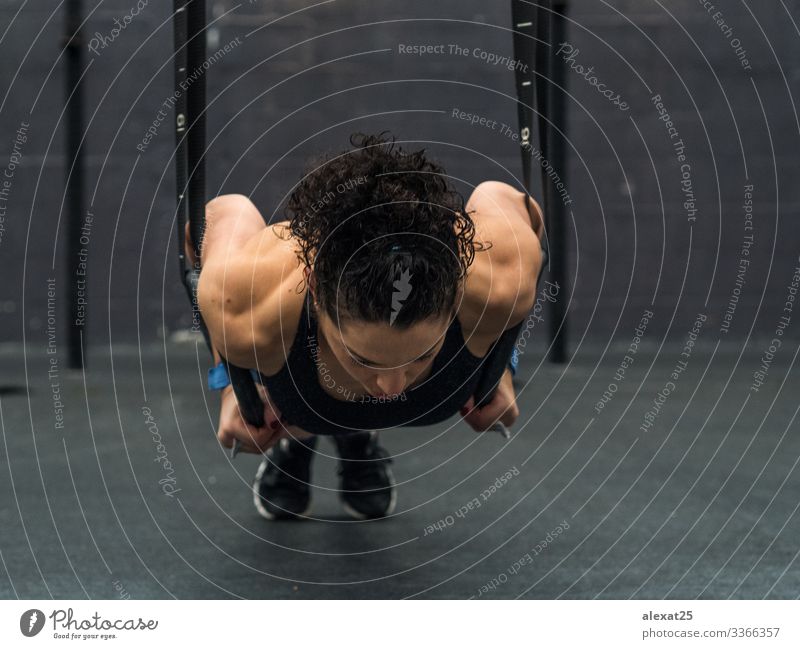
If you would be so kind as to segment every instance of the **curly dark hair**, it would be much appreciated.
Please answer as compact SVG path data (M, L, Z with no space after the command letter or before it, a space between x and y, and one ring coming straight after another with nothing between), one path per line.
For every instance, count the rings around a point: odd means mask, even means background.
M318 305L334 320L348 319L372 322L386 322L403 329L422 320L447 316L454 308L459 286L474 258L476 248L483 249L482 244L474 241L475 227L465 208L464 198L448 184L443 167L426 157L425 149L409 152L396 145L394 137L388 138L385 131L377 135L357 133L350 136L350 143L356 149L316 159L289 196L286 208L290 232L299 246L298 258L313 271Z

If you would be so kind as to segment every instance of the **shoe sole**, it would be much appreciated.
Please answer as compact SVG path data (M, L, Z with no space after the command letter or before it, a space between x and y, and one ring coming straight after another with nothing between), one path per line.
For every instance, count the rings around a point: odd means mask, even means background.
M391 515L394 511L396 507L397 497L397 491L393 475L390 469L387 466L386 472L389 479L391 490L391 497L389 505L386 512L378 516L368 516L356 510L342 498L341 501L343 508L347 514L356 520L368 520L384 518Z
M268 460L263 460L258 469L252 486L253 498L253 502L258 512L264 519L272 521L279 520L286 520L297 519L307 517L310 513L312 508L310 503L306 510L300 513L296 513L285 511L285 513L278 516L268 511L264 506L258 488L262 477L268 465Z

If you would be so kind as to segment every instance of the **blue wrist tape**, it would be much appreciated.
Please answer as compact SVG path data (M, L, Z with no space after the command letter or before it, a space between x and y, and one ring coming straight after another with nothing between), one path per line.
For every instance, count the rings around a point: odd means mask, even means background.
M517 371L519 360L519 353L516 347L513 350L508 363L508 368L510 369L512 376L515 376Z
M224 362L220 362L217 366L213 367L208 370L208 386L210 390L220 390L231 384L230 378L226 366Z

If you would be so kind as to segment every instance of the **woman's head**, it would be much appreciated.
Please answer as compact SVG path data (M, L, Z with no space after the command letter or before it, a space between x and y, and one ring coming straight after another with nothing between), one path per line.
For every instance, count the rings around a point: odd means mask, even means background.
M296 240L315 303L321 332L340 362L373 393L394 393L403 389L427 368L441 345L449 322L455 314L464 279L475 254L474 224L465 210L463 197L450 187L443 168L426 157L424 149L408 152L395 144L394 138L356 134L349 138L355 149L318 161L291 193L287 206L291 234Z
M399 329L407 328L421 321L452 315L461 283L474 256L474 224L464 210L464 198L450 187L443 168L426 157L424 149L407 152L385 137L356 134L349 138L355 149L318 161L289 196L287 211L292 235L299 245L301 260L310 271L312 287L318 307L333 320L388 324Z

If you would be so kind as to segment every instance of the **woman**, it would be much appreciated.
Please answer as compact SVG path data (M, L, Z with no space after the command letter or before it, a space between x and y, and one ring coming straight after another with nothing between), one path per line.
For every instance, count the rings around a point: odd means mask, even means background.
M208 203L197 299L219 362L219 353L234 365L256 369L265 403L265 427L256 430L246 425L224 376L214 384L222 389L218 439L228 448L238 439L244 451L266 454L254 483L254 501L260 514L269 519L304 516L309 510L309 469L317 434L334 434L341 458L342 497L346 510L357 518L381 517L393 512L395 497L387 453L377 444L377 429L435 424L459 412L474 429L482 432L498 420L510 426L518 416L510 371L506 371L492 402L477 410L472 396L482 358L502 333L526 317L533 304L541 262L542 214L536 202L502 182L485 182L476 187L467 204L449 185L443 169L426 157L424 150L407 152L383 136L352 135L354 149L318 162L292 191L287 204L287 220L269 226L246 196L222 195Z

